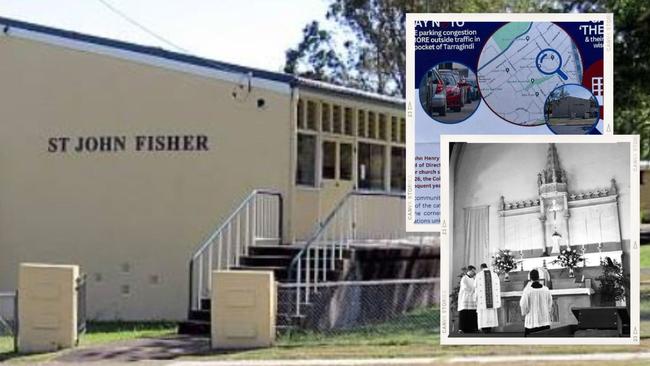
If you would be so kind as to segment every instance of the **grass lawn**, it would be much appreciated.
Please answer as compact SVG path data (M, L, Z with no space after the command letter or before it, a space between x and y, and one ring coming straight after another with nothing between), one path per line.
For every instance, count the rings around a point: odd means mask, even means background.
M111 342L150 337L158 337L168 335L176 334L177 330L177 324L173 322L93 322L88 324L88 329L86 333L80 337L80 346L100 344Z
M14 347L13 338L9 336L0 336L0 361L2 360L2 356L5 354L10 353L12 352Z
M439 313L437 308L420 310L377 326L326 334L300 331L280 336L274 347L262 349L184 357L188 359L271 359L327 358L412 357L448 357L474 355L497 355L558 354L605 352L629 352L650 351L650 245L641 246L641 346L580 346L576 345L556 346L440 346L438 333L439 321ZM80 337L80 346L85 347L147 337L158 337L176 334L176 324L168 322L99 322L89 324L88 332ZM62 352L30 356L18 356L13 353L13 339L9 337L0 337L0 360L23 363L31 363L52 360ZM606 363L610 365L641 365L647 362L626 361ZM565 363L570 365L587 363Z
M643 269L650 269L650 244L645 244L647 245L641 245L640 248L640 268Z

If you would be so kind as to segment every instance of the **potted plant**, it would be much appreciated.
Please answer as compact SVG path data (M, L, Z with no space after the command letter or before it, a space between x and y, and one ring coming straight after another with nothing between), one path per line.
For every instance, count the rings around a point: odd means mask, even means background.
M607 257L601 259L600 264L603 269L603 274L596 278L600 283L599 290L601 297L601 302L605 305L612 305L625 299L625 277L624 277L622 264L615 259Z
M497 254L493 255L493 267L498 274L505 274L504 281L509 281L509 272L516 268L515 258L514 257L509 249L500 249Z
M578 265L579 263L584 261L584 259L577 251L573 249L568 245L567 248L562 250L556 259L551 262L553 264L559 264L563 267L569 269L569 277L572 278L574 277L574 270Z

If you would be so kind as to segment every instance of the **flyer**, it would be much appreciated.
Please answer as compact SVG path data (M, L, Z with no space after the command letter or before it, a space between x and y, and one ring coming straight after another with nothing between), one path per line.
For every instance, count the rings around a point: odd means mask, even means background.
M446 223L440 221L440 136L454 134L565 135L605 135L613 133L613 18L611 14L407 14L406 26L407 38L407 206L406 224L408 231L427 232L444 230Z

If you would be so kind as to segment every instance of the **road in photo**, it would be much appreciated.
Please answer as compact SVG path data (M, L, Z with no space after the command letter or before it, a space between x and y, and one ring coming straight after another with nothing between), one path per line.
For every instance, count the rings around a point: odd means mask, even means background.
M589 132L594 126L593 121L589 120L580 119L560 118L551 118L548 123L553 126L552 129L555 133L560 134L585 134Z
M441 122L453 123L457 121L466 119L475 111L479 104L481 100L475 100L470 102L469 102L463 106L459 112L448 111L445 116L435 116L435 119Z

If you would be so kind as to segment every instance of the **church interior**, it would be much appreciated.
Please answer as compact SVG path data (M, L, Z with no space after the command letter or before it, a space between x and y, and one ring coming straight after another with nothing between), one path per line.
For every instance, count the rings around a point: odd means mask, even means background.
M553 299L550 329L528 335L542 337L630 337L630 281L631 204L630 143L451 143L449 156L450 202L450 266L451 336L495 336L513 337L524 336L524 322L519 302L532 270L538 270L541 283L549 288ZM478 268L481 263L487 263L499 277L501 302L498 311L498 325L489 333L464 334L458 331L458 313L454 308L460 280L470 264Z

